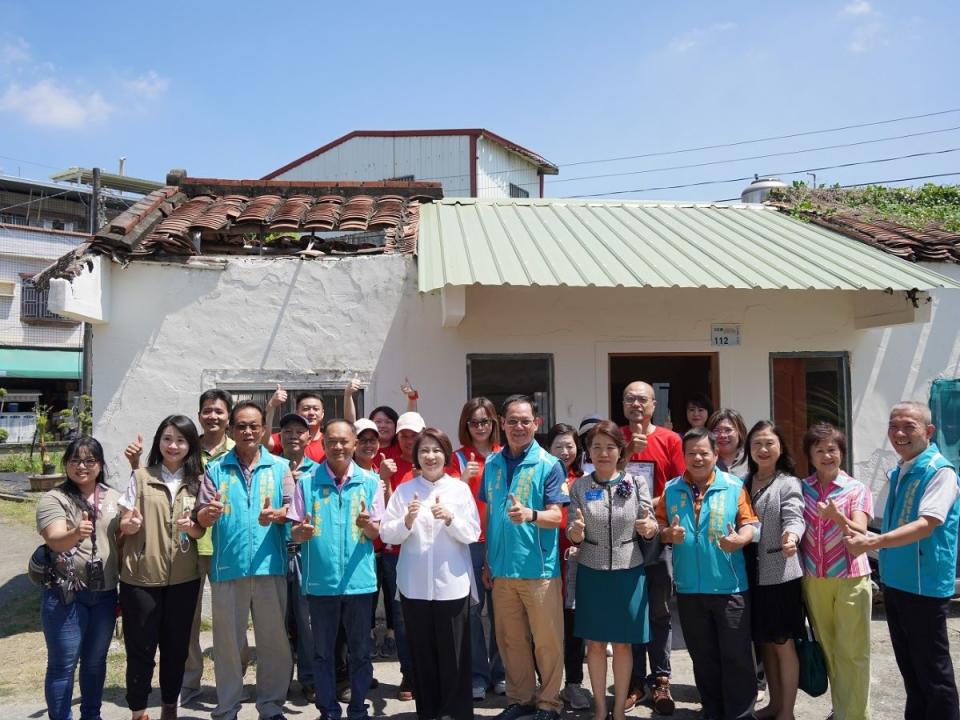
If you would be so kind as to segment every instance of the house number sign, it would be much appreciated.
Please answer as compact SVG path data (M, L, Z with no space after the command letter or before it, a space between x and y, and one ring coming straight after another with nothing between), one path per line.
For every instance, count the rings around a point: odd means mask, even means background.
M711 327L711 344L715 347L720 347L741 346L741 328L739 324L713 324Z

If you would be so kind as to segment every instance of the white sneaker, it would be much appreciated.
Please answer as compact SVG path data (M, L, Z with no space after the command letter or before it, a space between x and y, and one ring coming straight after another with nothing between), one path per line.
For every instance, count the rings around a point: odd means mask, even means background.
M494 691L496 695L502 696L506 694L506 684L505 680L498 680L494 685Z
M756 703L758 705L766 700L767 693L765 689L758 689L757 694Z
M590 708L590 698L584 689L578 684L572 683L565 685L560 694L561 699L568 704L572 710L585 710Z

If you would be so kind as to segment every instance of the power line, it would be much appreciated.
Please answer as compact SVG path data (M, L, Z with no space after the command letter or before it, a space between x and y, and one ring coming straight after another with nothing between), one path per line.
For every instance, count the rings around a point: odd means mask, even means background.
M960 151L960 147L941 150L908 154L899 156L862 161L858 161L827 166L823 166L798 170L764 173L765 175L788 176L833 169L889 162L926 156L947 154ZM704 186L719 184L726 184L755 179L752 175L723 180L714 180L664 186L641 188L629 190L611 191L603 193L574 195L563 197L578 198L607 197L617 195Z
M957 108L878 121L848 125L824 129L798 132L789 134L702 146L611 158L564 163L561 167L568 167L586 164L594 164L685 153L743 145L812 135L829 133L858 128L871 127L916 119L926 118L960 112L960 108Z
M61 170L62 168L45 164L13 157L2 155L0 155L0 159L8 160L44 168L56 170Z
M929 179L956 176L960 175L960 171L956 172L944 173L916 176L904 178L892 179L834 186L838 188L844 189L874 185L880 185L894 183L906 182L916 180ZM737 201L742 200L740 196L732 198L722 199L710 201L716 203Z
M639 170L560 179L548 181L548 184L553 184L592 179L627 176L728 164L745 161L801 154L820 151L852 147L942 133L960 130L960 126L953 127L861 141L824 146L791 151L786 151L722 160Z

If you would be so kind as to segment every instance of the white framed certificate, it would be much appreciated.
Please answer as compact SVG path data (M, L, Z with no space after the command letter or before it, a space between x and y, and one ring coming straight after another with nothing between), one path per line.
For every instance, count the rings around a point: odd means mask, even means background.
M651 461L633 461L627 463L626 470L629 474L646 481L651 499L654 497L655 471L655 463Z

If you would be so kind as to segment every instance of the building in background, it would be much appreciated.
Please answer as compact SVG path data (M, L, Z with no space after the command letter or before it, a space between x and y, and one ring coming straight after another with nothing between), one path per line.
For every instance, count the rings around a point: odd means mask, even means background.
M353 131L301 157L266 175L263 180L319 181L434 181L440 184L446 197L499 198L540 198L544 196L544 175L558 175L559 168L538 154L485 129L442 129L438 130L407 130Z

